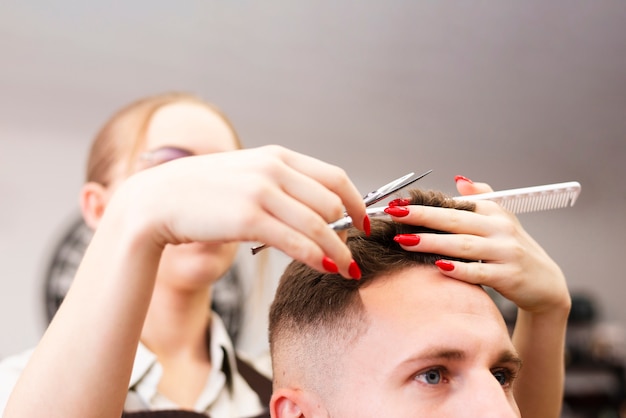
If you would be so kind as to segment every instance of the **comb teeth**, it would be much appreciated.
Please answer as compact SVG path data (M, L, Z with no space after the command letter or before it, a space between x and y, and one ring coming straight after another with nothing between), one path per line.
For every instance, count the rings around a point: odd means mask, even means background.
M526 195L521 196L496 199L491 199L498 203L506 209L516 214L562 208L573 205L575 194L574 192L565 192L561 193L549 193Z
M569 206L573 206L582 188L578 182L569 182L539 186L507 190L476 195L462 196L454 197L459 200L475 201L480 200L491 200L499 204L508 210L516 214L540 211L561 208Z

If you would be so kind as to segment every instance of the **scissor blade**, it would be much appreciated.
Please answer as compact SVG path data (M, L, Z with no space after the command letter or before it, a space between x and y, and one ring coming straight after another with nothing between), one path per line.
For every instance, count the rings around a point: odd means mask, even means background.
M369 193L362 198L366 206L368 206L380 200L382 195L395 187L398 183L403 181L413 176L414 175L413 171L384 185Z
M424 173L416 176L413 172L396 179L389 183L370 193L364 197L365 206L369 206L378 202L384 199L390 195L408 186L418 180L433 172L429 170Z
M410 185L429 174L433 171L429 170L424 173L416 176L414 173L410 173L393 181L371 193L366 196L369 200L364 199L366 206L369 206ZM329 224L332 229L336 231L347 229L352 227L352 220L350 216L347 215L342 218ZM375 216L373 217L385 215L384 211L384 207L378 207L376 208L368 208L367 212L370 217Z

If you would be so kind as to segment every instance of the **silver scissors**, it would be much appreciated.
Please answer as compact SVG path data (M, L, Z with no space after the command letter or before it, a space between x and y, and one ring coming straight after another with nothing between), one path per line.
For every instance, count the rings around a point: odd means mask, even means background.
M413 172L407 174L392 181L369 193L363 197L364 204L368 207L384 199L394 193L406 187L429 174L433 171L429 170L419 175L417 175ZM329 223L329 227L336 231L347 229L353 226L351 217L344 213L344 217L334 222ZM251 248L251 250L253 255L269 247L265 244L264 244ZM367 210L368 215L379 215L381 212L380 208L370 208L374 210Z
M429 170L419 175L415 175L415 173L409 173L367 194L364 198L365 205L368 207L384 199L393 193L397 192L429 174L433 171ZM352 227L352 220L350 216L344 214L344 217L336 221L329 224L332 229L336 231L344 230ZM377 216L385 213L379 208L368 208L367 211L368 216Z

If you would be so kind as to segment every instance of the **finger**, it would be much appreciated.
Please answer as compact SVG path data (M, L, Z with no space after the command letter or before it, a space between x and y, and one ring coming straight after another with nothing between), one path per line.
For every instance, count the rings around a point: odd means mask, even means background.
M482 183L474 182L466 177L458 175L455 178L456 185L458 192L462 195L468 195L492 192L493 190L488 184Z
M308 206L277 188L272 188L265 194L261 203L262 207L269 215L289 228L313 242L321 249L323 253L334 261L342 274L350 276L349 269L352 262L352 256L344 242L328 225L326 220Z
M406 210L401 216L392 216L393 220L400 223L424 227L440 231L458 234L468 234L484 236L497 232L498 228L497 218L488 216L470 211L430 206L416 205L404 206ZM479 203L494 203L492 202L476 202ZM385 210L389 213L389 209Z
M399 243L405 251L437 254L447 257L458 258L468 260L499 261L509 257L508 251L503 242L496 242L492 239L480 237L475 235L461 234L443 234L424 233L420 234L407 234L395 237L395 241Z
M492 187L488 184L475 182L463 176L457 175L455 178L457 189L461 196L465 196L493 192ZM502 212L500 205L494 205L491 203L480 203L479 201L475 201L477 206L475 211L476 213L491 214Z
M344 213L344 206L341 197L318 181L290 167L286 166L284 168L285 172L280 175L282 191L294 199L300 202L324 219L325 223L330 223L342 217Z
M477 284L484 285L495 288L499 287L498 283L502 281L501 265L478 262L464 262L452 260L442 259L436 261L435 264L441 273L449 277L472 284Z
M338 167L308 156L279 147L274 151L279 153L286 163L303 174L314 179L339 196L347 212L352 218L356 227L364 231L365 210L365 206L361 195L356 187L350 180L344 170Z
M325 255L333 259L341 271L347 273L352 257L345 244L339 236L330 228L325 220L318 214L302 203L283 194L275 197L269 197L262 203L265 210L277 219L315 243L321 248Z
M263 242L282 251L290 257L304 263L320 272L329 272L324 263L325 256L329 258L336 263L340 274L346 278L351 278L349 266L350 262L341 264L334 260L352 259L348 249L345 245L341 245L341 240L333 231L332 235L339 243L336 250L325 251L318 243L297 230L290 227L282 220L271 216L266 216L262 222L257 222L256 229L257 233L250 240Z
M441 273L451 278L464 281L468 283L489 286L524 310L540 312L548 306L560 305L565 294L565 299L569 299L564 278L555 287L555 283L549 280L529 280L520 274L519 268L510 263L493 263L465 262L442 259L435 262Z

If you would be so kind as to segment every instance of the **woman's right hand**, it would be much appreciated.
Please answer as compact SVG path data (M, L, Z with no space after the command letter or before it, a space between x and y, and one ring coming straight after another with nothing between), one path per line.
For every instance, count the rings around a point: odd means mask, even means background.
M190 157L173 161L138 173L125 182L115 194L107 211L118 211L133 228L139 228L159 245L199 242L220 242L243 241L263 242L320 271L334 270L333 261L343 276L354 278L360 274L345 243L327 224L343 216L344 210L355 220L355 226L365 231L369 225L361 195L343 170L337 167L279 146L265 146L258 148Z

